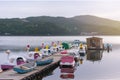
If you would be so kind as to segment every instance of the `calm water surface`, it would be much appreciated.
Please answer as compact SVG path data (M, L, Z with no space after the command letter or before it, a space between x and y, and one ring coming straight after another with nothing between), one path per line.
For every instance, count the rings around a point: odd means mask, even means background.
M119 50L120 46L120 45L113 45L113 50L108 53L109 52L105 51L102 53L96 52L96 54L93 53L95 52L91 53L87 53L86 56L84 56L83 60L84 58L82 65L79 60L78 65L76 68L75 72L73 73L74 75L74 79L66 78L67 79L63 79L59 76L62 74L59 68L58 68L53 71L53 75L52 75L48 77L43 78L43 80L120 80L120 48ZM119 48L116 48L117 47Z
M59 76L62 74L59 68L57 68L53 71L52 75L45 77L41 80L120 80L120 36L101 36L103 39L105 44L106 43L111 43L113 46L113 50L108 53L107 51L102 52L104 53L97 51L99 52L88 52L88 54L84 56L80 57L83 58L83 62L81 64L79 60L76 64L78 64L77 65L76 69L72 75L74 75L74 78L70 79L70 78L63 79ZM85 41L88 36L59 36L51 37L53 36L47 37L43 37L35 36L37 37L29 36L30 37L24 36L19 37L17 36L1 36L0 39L0 64L5 62L4 61L7 59L7 54L5 54L5 50L10 49L11 51L11 52L10 56L15 55L24 55L26 53L25 50L26 45L28 45L28 44L34 47L39 47L44 41L47 45L48 44L52 41L72 41L76 39L78 39L84 41ZM93 54L96 53L98 54ZM91 57L92 56L94 57Z

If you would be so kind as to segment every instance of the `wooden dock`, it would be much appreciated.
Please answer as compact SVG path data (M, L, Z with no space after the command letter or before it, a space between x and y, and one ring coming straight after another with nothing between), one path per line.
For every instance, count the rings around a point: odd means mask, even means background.
M43 72L44 74L46 70L47 71L51 70L51 68L53 68L58 67L60 59L63 55L62 55L58 53L55 54L51 56L50 57L54 58L54 61L50 64L43 66L38 66L35 68L36 69L32 71L24 74L19 74L16 72L12 70L10 70L0 73L0 80L31 80L38 79L42 78ZM48 58L49 58L49 57L45 57Z

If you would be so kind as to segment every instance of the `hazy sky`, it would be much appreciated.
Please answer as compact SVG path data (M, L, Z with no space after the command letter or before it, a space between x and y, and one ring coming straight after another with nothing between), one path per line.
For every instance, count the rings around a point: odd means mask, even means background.
M32 16L44 16L42 15L49 16L55 16L72 17L78 15L93 15L101 17L109 18L111 19L120 20L120 0L0 0L0 18L18 18L16 17L22 18Z

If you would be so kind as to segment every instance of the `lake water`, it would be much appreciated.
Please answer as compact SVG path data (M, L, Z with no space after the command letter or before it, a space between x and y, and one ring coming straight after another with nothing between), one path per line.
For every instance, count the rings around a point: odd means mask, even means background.
M81 64L79 60L78 65L76 68L76 69L73 74L74 76L74 78L72 79L69 78L63 79L60 77L62 73L61 72L60 68L58 68L53 71L53 75L52 75L48 77L43 78L43 80L120 80L120 45L115 45L117 44L113 45L113 50L108 53L107 51L102 52L104 53L99 53L99 51L94 54L94 51L90 53L87 53L86 56L84 56L82 64Z
M103 38L104 43L111 43L113 47L112 51L108 52L106 51L102 52L87 52L89 53L81 58L83 58L83 62L81 63L80 61L76 63L77 65L76 69L73 74L71 75L75 77L71 79L69 78L63 79L60 77L62 73L61 72L59 68L59 67L54 70L51 75L48 76L43 78L42 80L120 80L120 36L101 36L99 37ZM25 50L26 45L28 45L29 43L30 46L37 47L41 46L41 43L45 42L46 44L50 44L50 42L55 41L72 41L78 39L82 41L86 41L86 37L87 38L91 36L53 36L47 37L35 36L19 36L21 37L15 36L1 36L0 39L0 64L5 62L4 61L7 59L7 54L5 54L5 50L10 49L11 51L11 52L10 56L15 55L22 55L26 53ZM93 55L95 57L91 57L91 54L92 53L98 53ZM65 75L64 77L66 77Z

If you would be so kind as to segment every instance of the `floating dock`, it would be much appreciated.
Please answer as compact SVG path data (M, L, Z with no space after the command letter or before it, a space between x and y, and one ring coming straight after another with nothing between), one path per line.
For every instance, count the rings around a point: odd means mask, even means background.
M44 66L38 66L35 68L36 69L32 71L24 74L20 74L14 71L13 70L13 69L0 73L0 80L33 80L42 79L42 78L46 72L47 73L51 71L49 70L53 70L58 67L61 57L65 55L61 55L60 53L57 53L48 57L45 58L50 58L51 56L54 60L52 63Z

